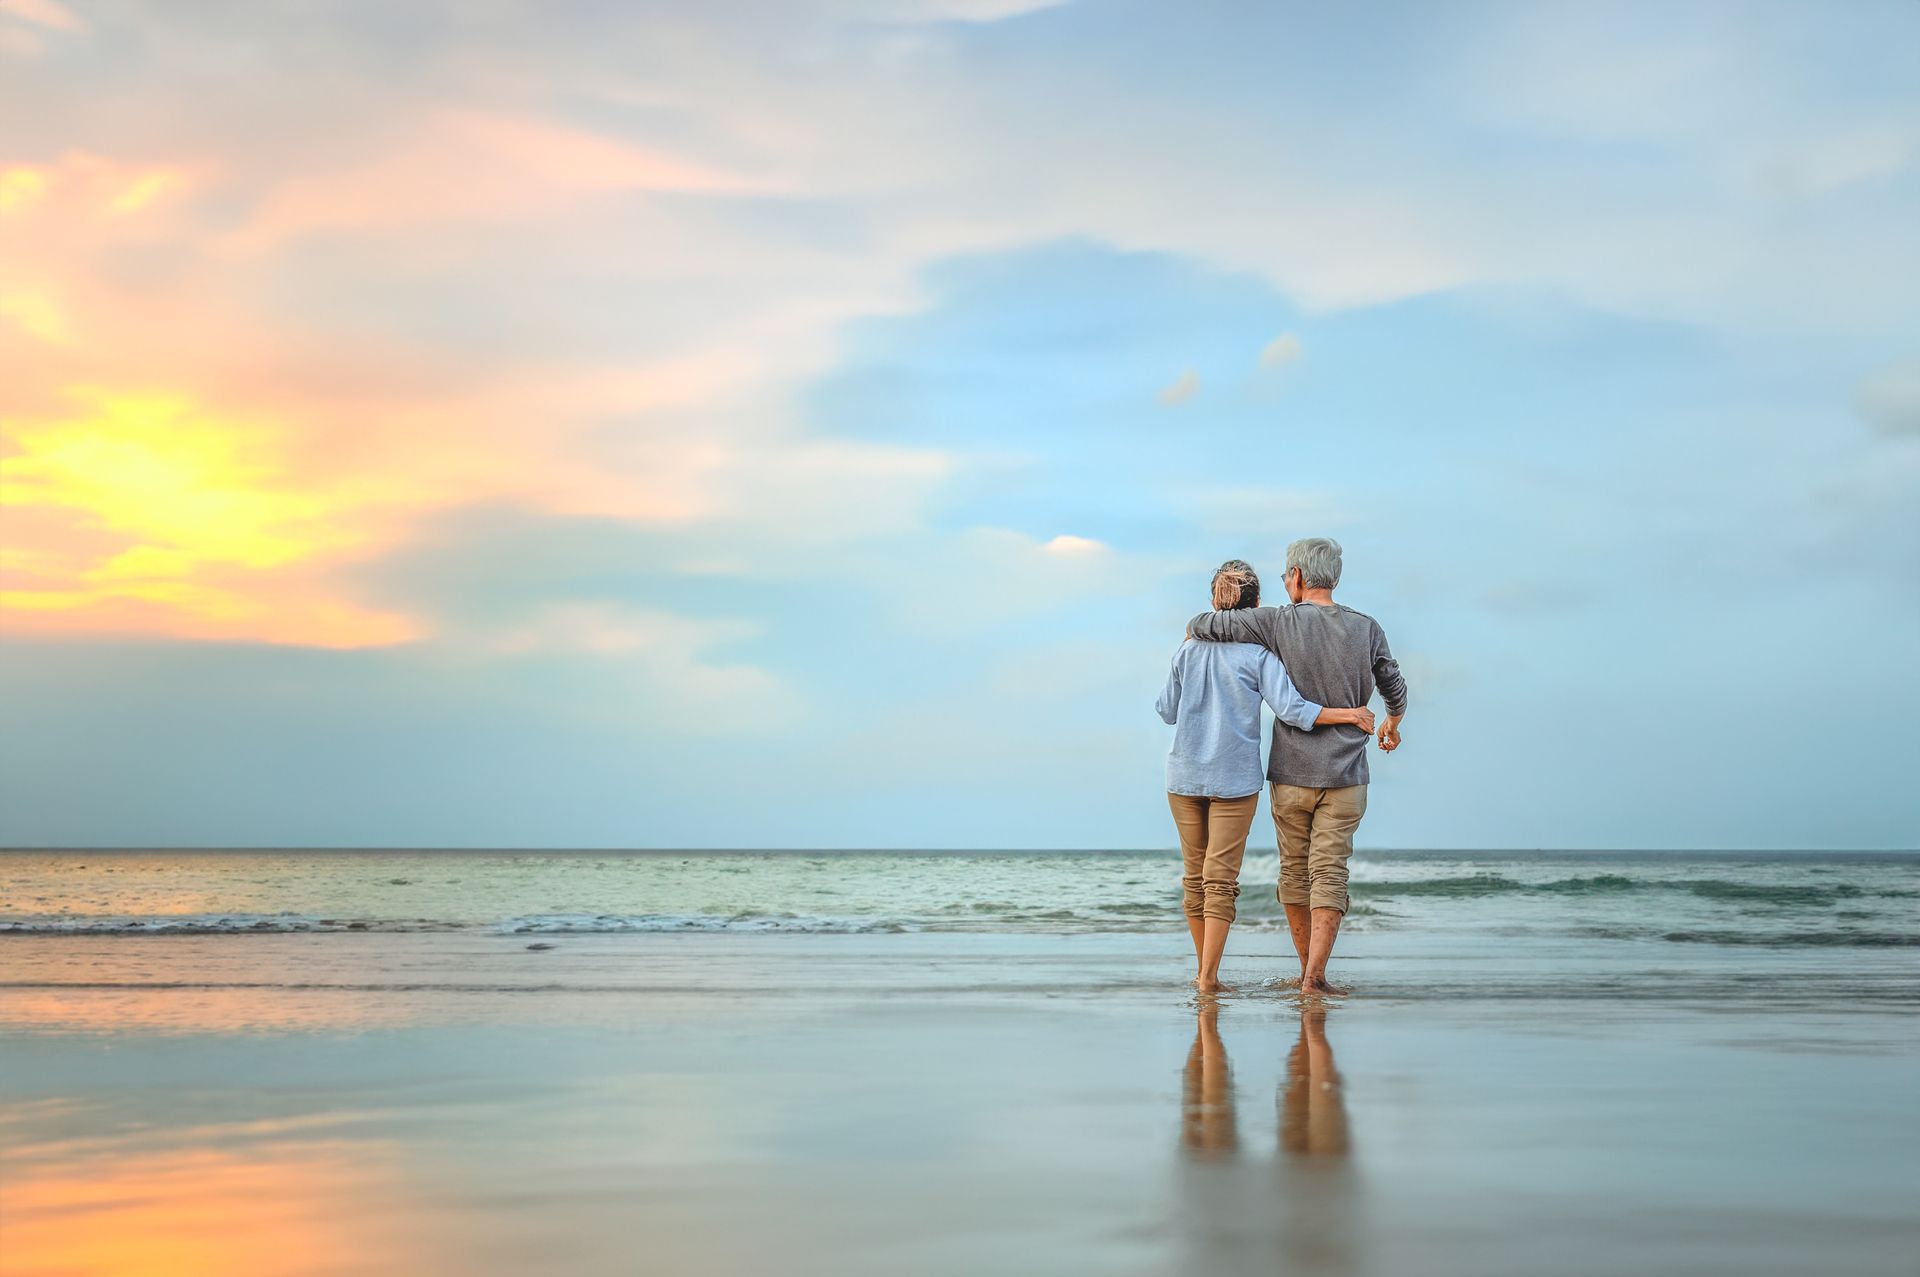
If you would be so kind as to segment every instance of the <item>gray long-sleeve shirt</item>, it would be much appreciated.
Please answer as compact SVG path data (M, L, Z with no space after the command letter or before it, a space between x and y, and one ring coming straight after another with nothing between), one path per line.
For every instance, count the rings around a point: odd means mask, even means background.
M1405 713L1407 688L1381 628L1372 617L1345 606L1303 603L1279 608L1264 607L1203 613L1192 621L1188 630L1195 639L1262 644L1278 654L1300 695L1328 707L1355 707L1367 704L1377 687L1391 716ZM1335 788L1368 783L1367 732L1354 725L1329 726L1310 733L1275 719L1266 774L1271 782L1317 788Z

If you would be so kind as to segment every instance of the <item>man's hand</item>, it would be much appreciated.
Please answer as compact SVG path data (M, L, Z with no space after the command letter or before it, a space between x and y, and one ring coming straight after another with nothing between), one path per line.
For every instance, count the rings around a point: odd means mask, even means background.
M1402 717L1389 715L1378 729L1378 745L1383 752L1391 752L1397 748L1401 742L1399 727Z

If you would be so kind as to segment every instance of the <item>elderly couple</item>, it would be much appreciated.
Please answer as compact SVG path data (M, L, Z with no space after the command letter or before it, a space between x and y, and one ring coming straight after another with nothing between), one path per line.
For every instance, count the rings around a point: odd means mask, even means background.
M1328 538L1307 538L1289 545L1283 582L1290 606L1260 608L1260 582L1250 565L1233 559L1214 572L1212 608L1191 621L1156 709L1176 730L1167 765L1168 797L1182 848L1184 905L1199 968L1193 984L1203 993L1221 990L1218 968L1235 911L1240 866L1261 788L1260 707L1263 701L1276 715L1266 774L1280 854L1278 893L1301 965L1300 988L1307 993L1337 992L1326 980L1326 966L1347 905L1348 859L1368 795L1367 743L1376 726L1367 705L1377 686L1388 714L1378 728L1379 748L1390 752L1398 746L1407 688L1375 619L1333 601L1343 562L1339 544Z

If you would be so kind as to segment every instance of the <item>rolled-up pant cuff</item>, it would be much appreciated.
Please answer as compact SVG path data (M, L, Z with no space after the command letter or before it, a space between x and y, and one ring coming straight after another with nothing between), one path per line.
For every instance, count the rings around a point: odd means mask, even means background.
M1336 886L1318 882L1296 886L1282 879L1277 890L1277 899L1282 906L1292 906L1316 908L1332 908L1344 913L1349 909L1349 895L1344 883Z
M1216 918L1231 922L1237 917L1236 902L1240 889L1238 882L1210 881L1194 878L1183 878L1183 901L1186 914L1191 917Z

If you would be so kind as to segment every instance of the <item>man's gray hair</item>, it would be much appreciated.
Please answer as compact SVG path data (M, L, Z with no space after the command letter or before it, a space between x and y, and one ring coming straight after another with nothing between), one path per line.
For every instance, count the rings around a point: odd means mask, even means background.
M1337 586L1342 573L1342 551L1338 542L1326 537L1311 537L1294 541L1287 549L1286 566L1288 571L1300 569L1302 588L1326 589L1331 590Z

